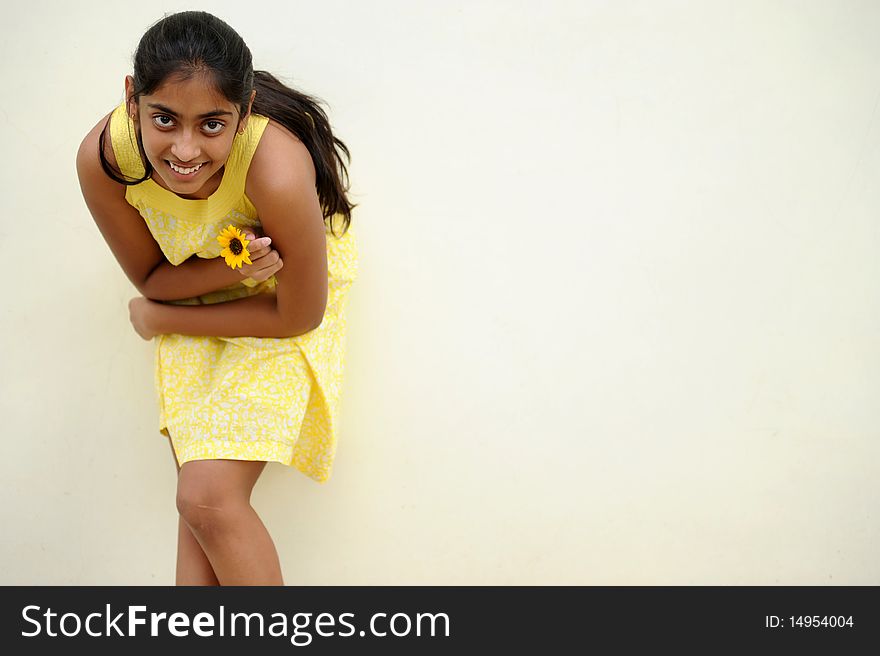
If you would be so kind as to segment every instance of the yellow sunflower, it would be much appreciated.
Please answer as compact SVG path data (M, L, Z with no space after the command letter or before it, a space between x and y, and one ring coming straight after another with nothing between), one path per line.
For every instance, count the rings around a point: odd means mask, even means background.
M224 257L227 265L233 269L242 267L242 263L252 264L247 247L249 243L244 234L232 225L228 225L220 234L217 239L222 248L220 255Z

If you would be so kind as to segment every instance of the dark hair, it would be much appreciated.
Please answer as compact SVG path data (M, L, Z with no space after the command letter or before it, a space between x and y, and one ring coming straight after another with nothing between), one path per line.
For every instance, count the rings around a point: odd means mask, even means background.
M328 118L317 99L289 87L267 72L253 70L251 52L238 33L222 20L206 12L187 11L166 16L151 27L142 37L134 55L132 99L151 93L174 74L185 80L200 72L210 72L219 91L231 102L239 106L241 116L246 112L252 91L257 91L251 111L276 121L299 138L309 151L316 170L316 188L324 217L333 232L332 218L336 213L342 215L343 235L349 226L354 205L347 199L348 177L346 161L350 162L350 154L346 145L332 134ZM125 185L139 184L151 176L152 166L145 156L140 132L135 135L146 174L141 179L129 179L109 164L104 153L106 125L99 138L99 154L102 166L109 177Z

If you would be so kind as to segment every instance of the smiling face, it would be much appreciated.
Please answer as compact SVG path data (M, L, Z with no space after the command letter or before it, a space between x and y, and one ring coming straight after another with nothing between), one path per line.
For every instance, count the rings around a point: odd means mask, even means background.
M145 153L153 168L152 179L161 186L184 198L206 198L219 187L237 129L243 129L250 112L240 119L238 106L226 99L216 88L208 75L198 73L187 79L172 77L150 94L141 95L137 103L129 102L129 114L133 113L141 135ZM133 81L129 76L126 80L126 97L130 98Z

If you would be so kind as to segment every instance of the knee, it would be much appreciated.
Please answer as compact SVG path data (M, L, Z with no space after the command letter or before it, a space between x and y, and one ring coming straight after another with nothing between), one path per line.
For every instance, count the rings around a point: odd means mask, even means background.
M196 533L201 537L207 537L224 532L233 523L237 504L233 501L204 486L184 485L178 483L176 502L177 509L184 522Z

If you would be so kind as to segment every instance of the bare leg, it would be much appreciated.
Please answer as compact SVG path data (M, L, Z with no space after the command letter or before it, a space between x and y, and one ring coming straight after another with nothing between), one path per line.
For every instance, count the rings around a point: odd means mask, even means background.
M220 585L208 559L201 547L182 517L179 517L177 562L175 586L216 586Z
M283 585L279 559L273 542L266 528L250 504L251 491L267 463L260 461L218 460L189 461L181 466L178 477L177 505L182 518L206 556L220 584L225 585Z
M181 516L179 517L176 574L175 584L179 586L217 586L219 583L207 557ZM180 469L175 454L175 465L179 474ZM172 453L174 453L172 444Z

